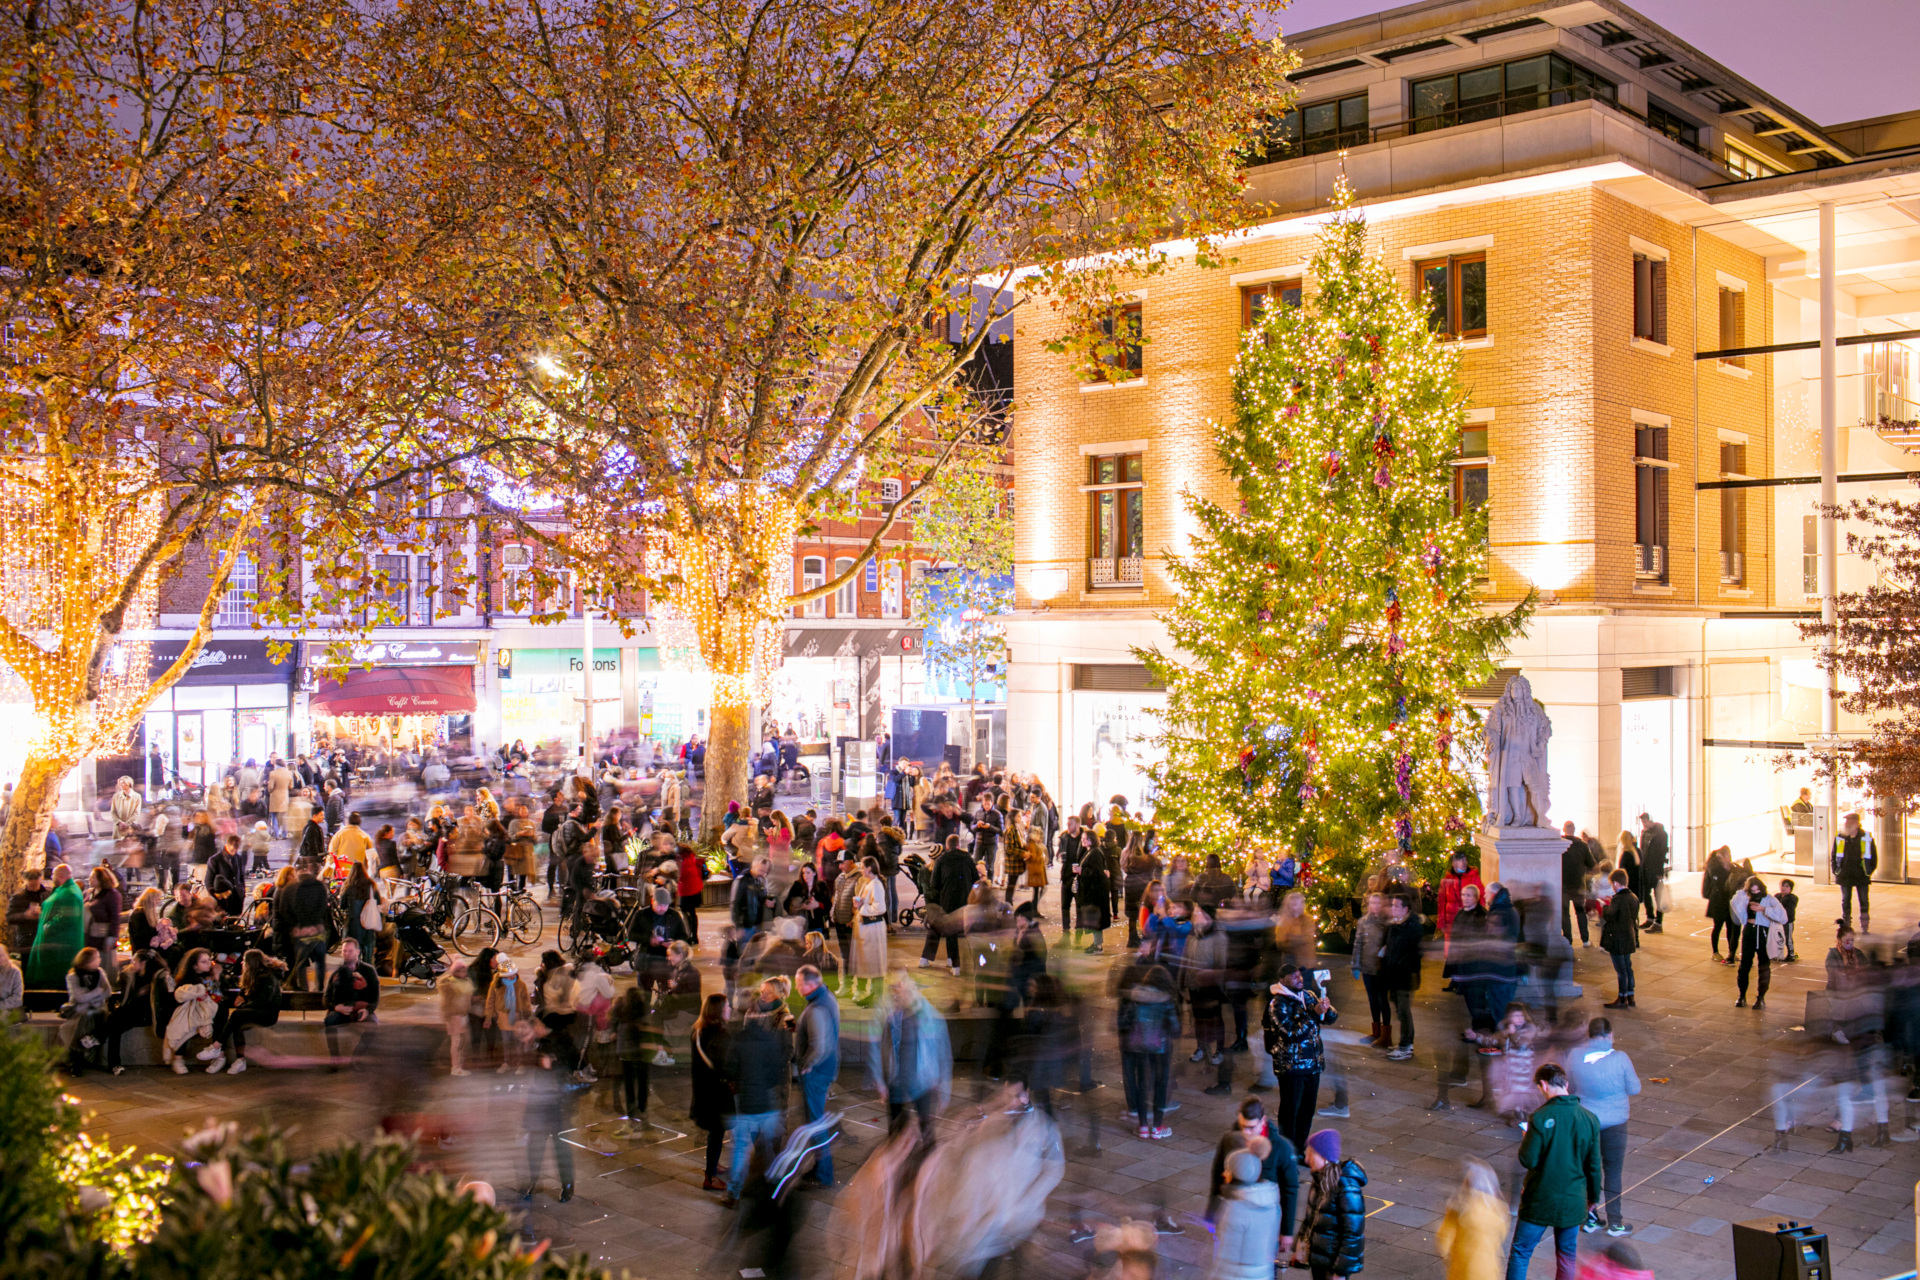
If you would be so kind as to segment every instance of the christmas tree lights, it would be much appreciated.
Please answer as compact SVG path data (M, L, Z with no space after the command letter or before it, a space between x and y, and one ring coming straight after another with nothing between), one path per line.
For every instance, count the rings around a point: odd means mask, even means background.
M1237 417L1214 427L1216 456L1238 491L1238 511L1190 494L1186 500L1199 530L1191 556L1168 560L1180 600L1165 617L1173 648L1140 654L1168 690L1156 824L1169 846L1239 866L1255 855L1300 858L1302 885L1324 929L1350 922L1351 900L1370 860L1393 848L1431 876L1477 818L1479 802L1458 761L1477 733L1480 716L1462 699L1524 623L1531 601L1508 613L1488 613L1474 599L1486 558L1484 510L1455 510L1451 475L1465 413L1455 349L1430 333L1423 307L1367 247L1367 227L1342 178L1310 272L1319 288L1298 307L1271 306L1245 335L1234 372Z

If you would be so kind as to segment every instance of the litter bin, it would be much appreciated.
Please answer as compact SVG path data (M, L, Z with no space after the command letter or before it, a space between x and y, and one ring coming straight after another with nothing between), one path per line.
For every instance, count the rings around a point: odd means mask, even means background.
M1832 1280L1827 1237L1815 1227L1792 1221L1767 1218L1735 1223L1731 1226L1735 1259L1735 1280Z

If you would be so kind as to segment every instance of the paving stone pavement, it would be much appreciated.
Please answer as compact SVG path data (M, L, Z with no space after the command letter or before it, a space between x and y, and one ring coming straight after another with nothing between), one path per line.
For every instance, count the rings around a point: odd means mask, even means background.
M1734 1010L1732 971L1711 962L1697 901L1670 913L1665 934L1647 936L1638 959L1640 1008L1615 1015L1617 1047L1629 1053L1645 1085L1632 1110L1625 1202L1635 1244L1661 1280L1725 1280L1733 1274L1728 1222L1771 1214L1813 1222L1828 1232L1837 1280L1879 1280L1914 1267L1914 1201L1920 1158L1903 1085L1891 1092L1894 1127L1907 1142L1871 1150L1871 1113L1863 1106L1855 1152L1829 1156L1832 1097L1797 1034L1807 991L1822 987L1826 932L1808 926L1838 914L1834 890L1803 887L1800 965L1779 967L1767 1011ZM558 1204L551 1160L538 1195L521 1210L527 1233L653 1280L737 1272L726 1213L701 1188L704 1136L688 1119L685 1065L653 1071L652 1130L637 1138L615 1137L614 1079L594 1088L569 1138L578 1168L575 1200ZM1449 1057L1458 1001L1442 991L1432 964L1415 1013L1421 1035L1415 1060L1397 1064L1349 1042L1334 1049L1350 1090L1351 1118L1326 1120L1369 1173L1368 1277L1439 1276L1433 1235L1467 1154L1511 1172L1519 1134L1487 1111L1469 1108L1476 1086L1455 1091L1453 1112L1434 1113L1437 1050ZM1162 1205L1185 1230L1160 1239L1163 1278L1185 1280L1203 1273L1211 1246L1203 1223L1208 1159L1238 1097L1206 1097L1216 1069L1175 1056L1171 1141L1140 1142L1124 1124L1110 1006L1102 994L1095 1073L1106 1085L1083 1096L1057 1095L1068 1164L1040 1231L998 1274L1076 1279L1088 1273L1091 1247L1068 1242L1072 1217L1143 1216ZM70 1086L112 1140L168 1151L208 1118L285 1126L297 1147L373 1133L392 1093L379 1073L252 1070L236 1079L138 1068L119 1078L90 1073ZM420 1106L447 1121L452 1136L426 1158L449 1173L494 1181L507 1205L525 1176L520 1116L525 1079L484 1072L454 1081L440 1064L415 1072L427 1094ZM836 1191L814 1193L795 1247L800 1276L847 1274L852 1246ZM846 1109L845 1141L836 1158L843 1186L883 1133L885 1115L856 1062L845 1064L834 1106ZM1087 991L1099 990L1123 938L1114 930L1105 957L1084 957L1049 934L1056 962ZM1576 953L1582 1020L1613 994L1611 966L1597 948ZM1788 1078L1800 1125L1785 1152L1767 1150L1775 1135L1767 1090L1776 1077ZM967 1063L957 1067L948 1126L976 1117L992 1086ZM1920 890L1876 885L1881 925L1909 928L1920 911ZM386 1023L431 1022L431 996L388 988L381 1004ZM1365 1001L1336 957L1333 996L1350 1028ZM717 970L720 911L703 915L701 965ZM923 978L938 1008L962 994L954 978ZM895 962L914 965L921 934L910 930L894 940ZM1551 1274L1551 1248L1540 1249L1530 1275ZM1251 1064L1242 1057L1235 1084L1251 1083ZM1583 1235L1583 1251L1609 1242Z

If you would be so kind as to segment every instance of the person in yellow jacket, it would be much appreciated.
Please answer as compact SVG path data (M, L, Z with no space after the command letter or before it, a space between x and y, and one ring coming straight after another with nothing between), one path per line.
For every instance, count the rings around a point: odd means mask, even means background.
M329 859L338 874L344 875L349 863L358 863L371 874L373 869L369 864L368 853L372 846L372 841L363 830L361 813L355 812L349 816L348 821L334 836L328 846Z
M1477 1159L1466 1159L1462 1183L1448 1204L1436 1232L1436 1246L1446 1265L1445 1280L1500 1280L1506 1272L1506 1240L1510 1219L1508 1206L1501 1193L1500 1180L1490 1166Z

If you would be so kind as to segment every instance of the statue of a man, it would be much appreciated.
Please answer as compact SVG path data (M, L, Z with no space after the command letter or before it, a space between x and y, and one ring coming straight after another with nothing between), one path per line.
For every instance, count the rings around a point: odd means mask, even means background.
M1486 734L1489 778L1488 814L1496 826L1544 826L1549 809L1547 755L1552 729L1550 721L1532 695L1530 684L1523 675L1514 675L1488 718Z

